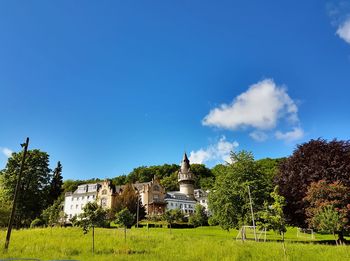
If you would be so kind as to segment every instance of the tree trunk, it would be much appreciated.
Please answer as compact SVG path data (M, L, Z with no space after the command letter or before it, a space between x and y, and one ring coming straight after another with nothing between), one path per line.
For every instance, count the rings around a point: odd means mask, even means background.
M94 255L94 226L92 226L92 252Z
M336 245L338 245L338 241L336 237L335 232L333 230L333 234Z
M287 256L286 251L284 237L284 232L281 232L282 239L282 243L284 254L284 256Z
M338 244L341 245L345 244L346 239L344 237L343 231L342 230L338 232Z

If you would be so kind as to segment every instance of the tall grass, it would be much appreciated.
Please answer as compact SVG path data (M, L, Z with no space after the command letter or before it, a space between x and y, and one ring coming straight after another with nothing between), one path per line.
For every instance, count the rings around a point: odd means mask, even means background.
M91 232L85 235L80 228L58 228L30 229L13 231L9 251L4 253L2 249L4 243L5 231L0 231L0 259L11 258L37 258L43 260L63 259L86 260L212 260L331 260L350 260L349 246L334 246L309 243L292 243L291 241L304 240L295 238L296 230L291 229L286 236L287 240L286 244L287 256L284 255L281 243L277 242L261 242L247 241L243 243L236 240L237 231L226 232L216 227L203 227L195 229L173 229L171 234L168 229L157 228L153 229L144 228L127 230L127 242L124 243L123 230L115 229L95 229L95 255L91 251ZM269 232L268 239L278 239L278 235ZM329 236L320 236L324 239L332 238Z

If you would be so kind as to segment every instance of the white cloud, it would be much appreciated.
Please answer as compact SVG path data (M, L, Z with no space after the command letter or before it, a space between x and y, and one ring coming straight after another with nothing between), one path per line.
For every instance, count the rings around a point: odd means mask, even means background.
M223 104L218 107L211 110L207 116L206 115L201 124L209 126L213 126L226 129L235 130L239 128L252 127L261 130L267 130L275 128L279 119L285 116L290 122L294 123L298 122L298 117L297 115L298 109L294 101L288 95L285 87L276 85L272 79L265 79L250 86L248 90L235 98L231 104Z
M346 42L350 44L350 18L347 19L347 20L340 25L339 26L336 32L336 34Z
M304 136L304 131L299 127L294 127L292 131L287 132L283 133L281 131L277 131L275 134L275 136L277 139L284 140L288 142L294 141L300 139Z
M262 142L268 139L268 135L264 132L256 130L256 131L251 132L249 135L250 137L259 142Z
M191 163L196 163L201 164L210 161L214 160L218 161L222 160L223 161L229 161L230 159L230 152L232 151L239 146L238 142L235 141L231 142L227 141L225 136L222 136L219 141L215 144L209 145L208 147L204 149L202 148L196 151L191 151L189 159Z
M0 147L0 149L1 153L5 155L7 158L11 157L11 154L14 152L8 148L4 147Z

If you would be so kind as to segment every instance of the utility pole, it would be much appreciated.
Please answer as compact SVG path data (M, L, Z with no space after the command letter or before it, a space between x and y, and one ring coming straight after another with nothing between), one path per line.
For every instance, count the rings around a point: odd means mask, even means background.
M19 192L20 188L21 179L24 167L25 161L26 156L29 143L29 139L27 136L26 142L20 146L24 147L24 150L21 165L20 170L17 181L14 195L13 204L9 221L6 238L5 245L4 249L7 250L10 242L11 233L16 209L16 205Z
M256 231L255 222L253 209L251 196L250 192L250 188L248 184L248 191L250 203L251 213L253 225L254 237L255 241L257 241Z

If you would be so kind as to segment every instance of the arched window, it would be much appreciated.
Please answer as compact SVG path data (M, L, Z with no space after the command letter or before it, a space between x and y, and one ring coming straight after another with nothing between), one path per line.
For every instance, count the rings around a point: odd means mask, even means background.
M154 191L159 191L160 189L158 185L154 185L153 188Z
M106 195L107 194L107 190L105 188L102 192L102 195Z
M101 205L102 207L106 207L107 205L107 199L106 198L102 198L101 201Z

